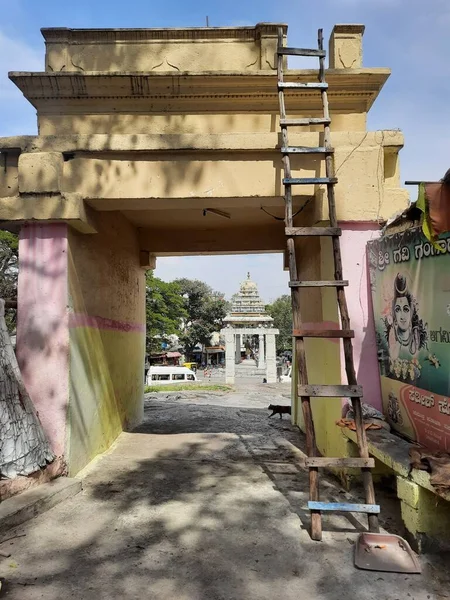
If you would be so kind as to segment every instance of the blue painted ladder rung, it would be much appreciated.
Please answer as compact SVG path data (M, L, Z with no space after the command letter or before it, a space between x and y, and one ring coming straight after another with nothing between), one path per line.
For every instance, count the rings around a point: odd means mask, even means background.
M350 512L354 512L376 514L380 513L380 505L364 504L343 503L335 502L326 502L308 501L308 509L318 511L331 511Z
M278 82L278 89L308 89L327 90L328 84L324 82L309 82L305 83L299 82Z

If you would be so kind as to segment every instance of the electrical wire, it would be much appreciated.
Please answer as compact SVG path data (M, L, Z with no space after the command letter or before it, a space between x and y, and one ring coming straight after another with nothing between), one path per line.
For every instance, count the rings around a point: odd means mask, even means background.
M299 214L304 210L313 199L314 198L310 198L310 199L306 201L304 205L297 210L292 216L292 218L296 217ZM284 221L286 217L279 217L270 213L262 206L259 208L268 215L276 220L280 221Z

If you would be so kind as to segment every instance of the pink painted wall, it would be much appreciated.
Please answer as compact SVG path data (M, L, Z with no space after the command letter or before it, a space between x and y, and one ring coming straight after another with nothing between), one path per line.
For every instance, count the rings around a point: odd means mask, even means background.
M67 226L63 224L29 224L22 227L19 243L18 317L17 334L17 356L26 387L37 410L41 421L56 454L61 455L65 452L66 418L69 395L69 344L68 311Z
M346 294L352 328L355 332L355 337L353 341L355 365L358 383L363 386L365 402L380 410L382 409L380 383L372 305L367 265L366 244L370 240L379 236L379 226L374 223L342 223L338 223L342 230L341 245L344 279L349 280L349 285L346 289ZM342 357L341 361L343 381L346 381L345 372L345 365Z

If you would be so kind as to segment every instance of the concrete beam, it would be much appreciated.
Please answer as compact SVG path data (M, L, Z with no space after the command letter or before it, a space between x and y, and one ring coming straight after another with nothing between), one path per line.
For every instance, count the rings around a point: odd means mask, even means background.
M147 270L152 270L156 269L156 256L146 251L140 251L140 267Z
M109 199L124 200L124 205L114 202L114 210L127 210L126 202L131 198L138 199L146 198L163 199L186 198L189 206L189 199L202 198L254 198L280 197L282 193L281 153L275 149L271 151L235 152L223 151L213 155L207 150L198 151L149 153L148 157L123 155L81 154L75 153L74 159L64 163L64 189L80 193L99 210L106 210ZM387 181L380 157L384 148L391 154L396 141L400 142L399 136L380 132L366 133L360 132L337 134L333 139L339 181L336 187L336 201L339 221L363 221L386 220L395 212L403 210L407 204L407 192L399 187L397 170ZM324 174L323 167L316 157L294 156L291 161L292 172L302 176L316 177ZM326 220L329 216L324 195L317 207L316 221ZM300 140L309 146L319 143L319 134L311 132ZM321 193L317 185L302 186L301 195L310 196ZM384 194L385 189L394 190L385 201ZM364 198L364 202L355 201L355 197ZM245 209L245 200L240 206Z
M138 233L140 248L157 256L198 255L213 253L218 254L229 254L271 252L280 252L284 250L286 242L283 224L276 223L274 226L253 228L229 228L205 230L201 229L178 230L170 229L140 229Z
M188 211L192 210L201 211L207 208L215 208L223 211L249 209L255 209L260 211L262 206L270 212L280 217L284 216L285 203L283 196L246 196L240 197L214 197L210 196L200 197L187 197L167 198L163 197L119 198L86 198L86 202L95 209L99 211L156 211ZM293 196L293 206L294 212L311 200L313 195Z
M275 328L255 327L225 327L220 332L222 336L224 336L231 331L235 335L278 335L280 330Z
M0 222L7 222L8 227L15 224L21 224L32 221L59 222L64 222L82 233L97 233L96 211L85 204L81 196L75 193L62 193L60 194L25 194L13 197L2 198L0 204Z
M0 150L19 149L23 152L31 153L48 152L97 152L142 152L195 150L216 151L234 151L238 152L253 151L261 152L279 150L281 143L278 131L264 133L213 133L147 134L95 134L0 137ZM402 132L395 130L387 130L382 132L371 132L362 134L356 131L333 131L333 143L336 147L345 146L369 146L373 144L384 147L401 148L405 142ZM295 146L321 146L321 131L304 131L290 133L290 145Z

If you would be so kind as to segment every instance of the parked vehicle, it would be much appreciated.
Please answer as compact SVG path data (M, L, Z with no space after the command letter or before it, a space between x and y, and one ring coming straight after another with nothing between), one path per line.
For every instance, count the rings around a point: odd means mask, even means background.
M195 373L196 373L198 368L198 364L195 362L185 362L184 364L183 362L183 367L185 367L191 370Z
M165 385L179 383L188 383L197 381L196 374L191 370L185 367L165 366L151 366L147 376L147 385Z

